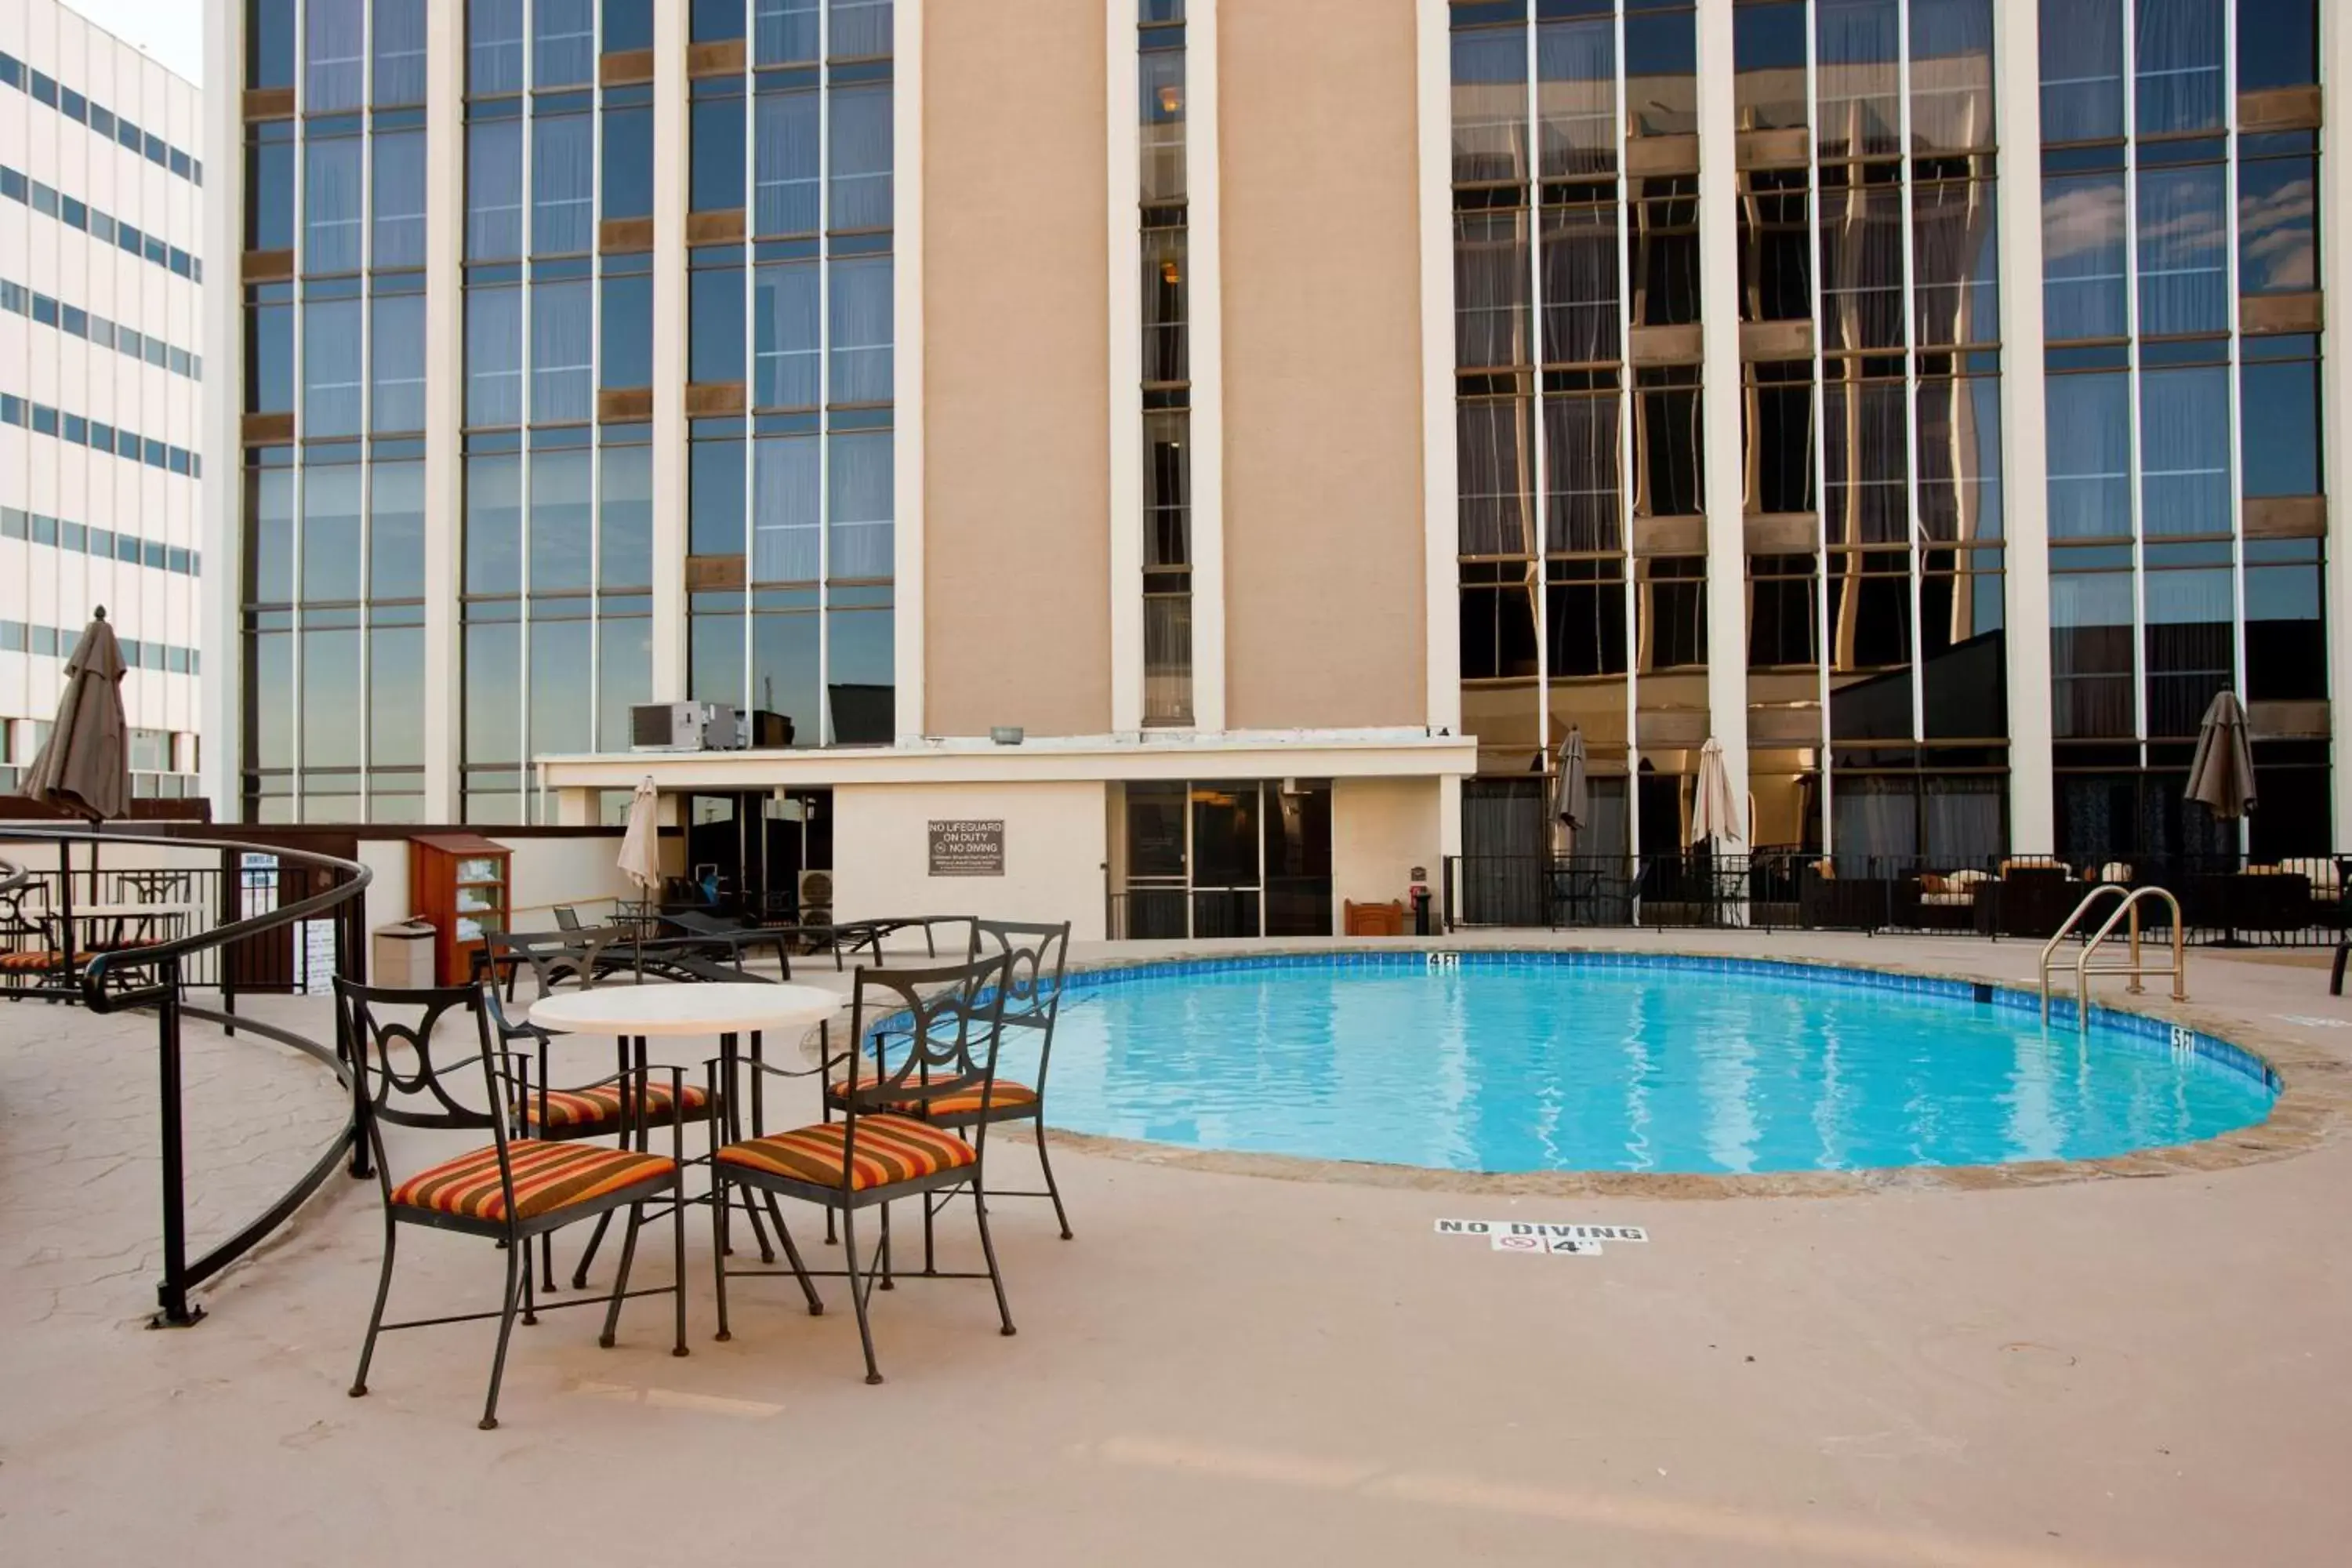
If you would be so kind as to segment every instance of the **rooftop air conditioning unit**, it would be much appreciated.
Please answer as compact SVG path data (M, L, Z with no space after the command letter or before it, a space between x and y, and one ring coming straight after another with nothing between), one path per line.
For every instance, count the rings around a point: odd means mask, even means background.
M730 705L688 702L635 705L631 709L632 750L636 751L688 752L736 749L740 743L737 710Z

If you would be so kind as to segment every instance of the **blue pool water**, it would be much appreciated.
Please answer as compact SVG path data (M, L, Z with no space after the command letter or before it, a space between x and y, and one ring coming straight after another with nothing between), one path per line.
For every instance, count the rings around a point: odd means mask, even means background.
M1399 954L1382 963L1327 959L1079 976L1064 1004L1048 1087L1050 1121L1069 1130L1195 1147L1495 1173L1570 1170L1676 1173L1758 1173L2091 1158L2194 1141L2261 1121L2274 1096L2257 1062L2200 1036L2192 1050L2114 1023L2077 1035L2070 1010L2045 1032L2032 1009L1984 1000L1966 985L1928 995L1883 984L1832 983L1771 965L1559 961L1465 954L1458 971L1433 970ZM1005 1071L1031 1072L1036 1064L1007 1043Z

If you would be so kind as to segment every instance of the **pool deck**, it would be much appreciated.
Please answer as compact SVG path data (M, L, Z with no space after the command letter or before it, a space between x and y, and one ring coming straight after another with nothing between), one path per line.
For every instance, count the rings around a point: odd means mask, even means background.
M150 1026L32 1004L0 1006L0 1559L16 1564L108 1562L403 1563L516 1549L583 1563L641 1563L713 1552L840 1562L898 1550L905 1537L970 1564L1423 1563L2110 1565L2341 1563L2352 1535L2352 1158L2340 1121L2352 1067L2352 1004L2326 997L2324 953L2191 953L2187 1021L2264 1053L2286 1074L2287 1096L2254 1143L1988 1184L1902 1179L1767 1194L1699 1181L1654 1192L1515 1193L1352 1168L1219 1168L1216 1160L1061 1141L1055 1155L1079 1239L1059 1241L1043 1204L1000 1202L996 1230L1020 1335L998 1337L985 1284L908 1280L874 1303L886 1386L866 1388L841 1282L812 1321L787 1280L739 1283L731 1343L712 1342L707 1232L689 1230L691 1357L668 1356L665 1300L635 1302L607 1352L589 1312L560 1312L517 1334L498 1432L474 1430L492 1331L480 1324L388 1336L363 1402L345 1397L382 1245L375 1186L335 1180L290 1230L204 1295L212 1316L191 1331L144 1332L156 1258ZM306 1163L335 1113L328 1076L277 1047L196 1033L190 1046L191 1185L199 1236L215 1235ZM1575 946L1847 963L2031 986L2035 945L1799 932L1465 935L1449 945ZM423 1314L489 1305L501 1269L484 1242L404 1236L393 1310ZM1439 1216L1643 1226L1651 1239L1588 1258L1513 1256L1432 1228ZM457 1146L447 1134L401 1133L393 1162L404 1170ZM323 1028L323 1002L278 998L257 1008ZM1026 1148L992 1150L997 1182L1027 1184ZM942 1222L950 1267L975 1256L967 1223ZM1087 961L1171 954L1158 946L1081 950ZM667 1280L666 1247L640 1258L641 1283Z

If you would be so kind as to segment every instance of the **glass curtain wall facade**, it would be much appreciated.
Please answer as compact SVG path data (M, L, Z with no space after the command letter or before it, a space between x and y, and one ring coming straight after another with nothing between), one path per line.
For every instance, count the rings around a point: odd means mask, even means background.
M755 738L802 746L887 742L894 737L893 513L892 7L887 0L697 0L691 8L688 334L689 496L690 695L775 716Z
M1575 843L1578 853L1617 854L1679 833L1682 776L1705 736L1707 594L1702 424L1696 13L1687 3L1507 0L1454 6L1452 58L1460 653L1464 727L1478 740L1482 776L1465 787L1469 853L1542 849L1541 769L1572 731L1590 758L1592 816Z
M244 682L241 792L248 821L415 820L422 809L425 484L425 0L249 0L246 32L242 626Z
M656 397L681 399L687 419L684 504L663 520L685 537L685 694L776 714L757 738L802 745L887 742L894 735L893 514L892 6L888 0L698 0L679 13L658 0L467 0L453 7L457 57L427 72L426 0L231 0L242 12L244 152L241 805L254 821L415 821L426 815L428 741L449 730L456 791L438 816L492 825L549 818L528 772L534 755L627 749L629 706L654 698ZM685 309L674 321L656 318L656 120L688 185ZM455 439L454 579L427 593L425 541L428 384ZM453 627L457 691L426 701L427 623ZM656 47L687 47L687 102L656 102ZM655 385L658 340L684 344L685 384ZM426 195L454 185L452 232L428 233ZM426 299L427 259L458 268L455 299ZM427 169L427 119L458 148L453 168ZM454 318L455 363L427 364L427 344ZM457 103L427 102L427 79L461 82Z
M1191 384L1189 328L1185 0L1138 0L1139 218L1141 241L1141 386L1144 467L1144 722L1183 726L1193 721L1191 552Z
M532 754L625 747L627 705L651 698L652 13L642 0L471 0L467 8L464 234L463 535L460 555L461 815L469 823L517 823L535 815L525 768Z
M2238 852L2239 830L2180 802L2201 718L2216 693L2232 689L2250 705L2260 808L2251 819L2249 847L2261 859L2328 850L2330 785L2322 574L2326 533L2319 378L2317 5L2312 0L2042 0L2040 39L2053 734L2057 849L2080 857Z

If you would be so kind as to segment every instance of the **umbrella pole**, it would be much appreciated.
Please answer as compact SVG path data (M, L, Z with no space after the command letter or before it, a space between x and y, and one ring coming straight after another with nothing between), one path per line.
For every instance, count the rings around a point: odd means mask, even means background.
M70 993L75 984L75 949L70 838L62 838L60 842L61 929L60 941L65 987Z

